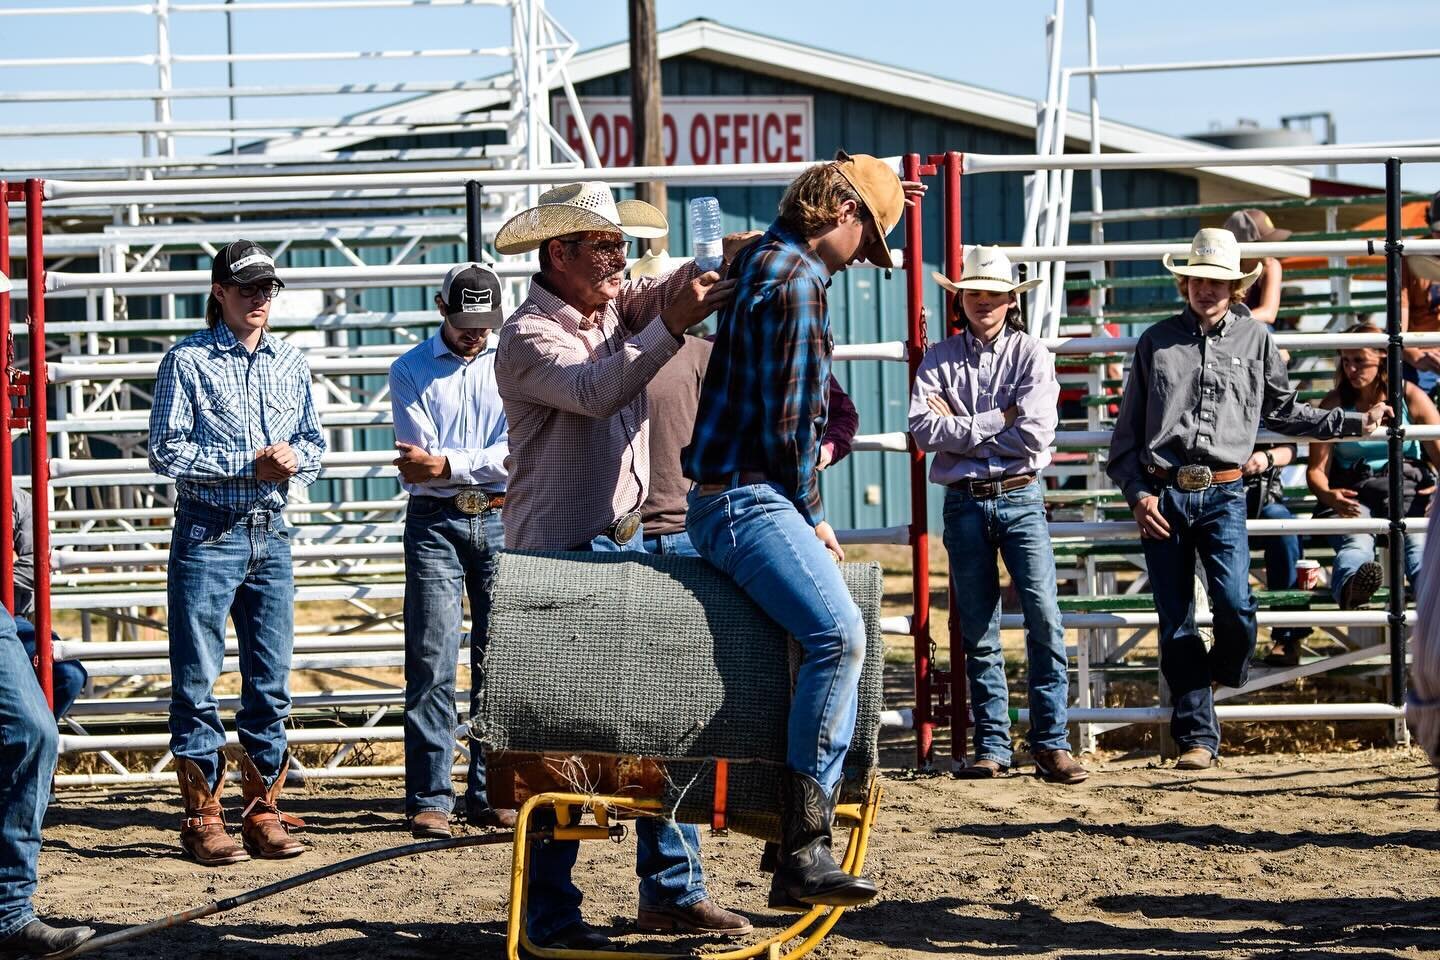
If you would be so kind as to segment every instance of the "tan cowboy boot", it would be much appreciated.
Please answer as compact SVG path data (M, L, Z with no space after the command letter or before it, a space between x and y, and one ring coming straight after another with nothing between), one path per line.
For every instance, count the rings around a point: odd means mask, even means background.
M281 772L267 790L261 775L250 757L242 753L240 759L243 797L245 801L241 831L245 849L255 856L265 859L282 859L299 855L305 848L301 842L290 836L290 829L304 827L302 819L279 812L276 802L282 790L289 759L288 750L281 763Z
M248 860L249 856L227 833L220 797L225 781L225 761L222 754L218 785L212 790L198 766L191 760L178 759L176 769L185 809L181 832L181 844L185 852L199 864L210 866L226 865Z

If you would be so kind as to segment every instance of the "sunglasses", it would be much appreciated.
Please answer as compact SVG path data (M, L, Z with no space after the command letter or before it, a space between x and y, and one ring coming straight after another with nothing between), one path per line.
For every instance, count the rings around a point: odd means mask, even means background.
M238 285L232 285L242 299L252 299L257 296L262 296L268 300L273 300L278 294L282 286L277 280L269 282Z
M571 245L586 246L598 252L628 256L631 245L631 241L627 239L607 240L594 240L577 239L561 241Z

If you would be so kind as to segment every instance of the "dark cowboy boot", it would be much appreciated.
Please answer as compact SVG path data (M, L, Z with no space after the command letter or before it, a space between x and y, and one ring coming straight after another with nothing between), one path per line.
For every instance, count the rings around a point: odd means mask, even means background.
M253 761L248 755L241 755L242 789L246 804L242 816L242 837L245 847L252 855L265 859L282 859L296 856L304 852L304 845L290 835L290 829L304 827L303 820L278 811L277 800L283 788L289 757L288 750L282 761L279 774L268 788Z
M834 861L832 851L833 800L812 777L792 771L786 771L782 804L782 837L772 893L776 887L787 899L810 905L851 906L870 901L879 891L871 881L845 872Z
M190 760L178 759L176 770L185 808L185 816L182 820L181 843L185 852L198 863L209 866L225 865L248 860L249 856L227 833L220 797L225 781L225 761L222 754L218 782L212 790L197 764Z

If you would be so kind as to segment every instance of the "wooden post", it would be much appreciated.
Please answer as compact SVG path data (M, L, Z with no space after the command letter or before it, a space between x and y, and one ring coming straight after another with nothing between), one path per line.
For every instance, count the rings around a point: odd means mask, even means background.
M662 133L661 82L656 33L655 0L629 0L630 57L631 73L631 110L634 134L634 165L659 166L664 164ZM668 218L666 185L662 182L636 183L636 197L659 208ZM650 249L658 251L667 250L667 237L644 241ZM635 251L636 256L644 254L644 249Z

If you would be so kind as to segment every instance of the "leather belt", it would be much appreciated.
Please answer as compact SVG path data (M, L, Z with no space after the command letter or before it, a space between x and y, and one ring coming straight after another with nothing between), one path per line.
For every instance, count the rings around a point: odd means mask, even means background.
M490 494L483 490L476 488L468 488L461 490L449 498L442 498L450 501L459 512L469 515L481 515L489 511L501 509L504 505L506 498L504 494Z
M946 485L950 488L967 494L973 499L981 500L994 498L1006 493L1026 486L1036 479L1037 473L1026 473L994 480L981 480L969 479L959 481Z
M1242 469L1237 467L1217 470L1207 466L1198 464L1188 464L1174 469L1146 465L1146 470L1151 476L1184 492L1198 492L1216 484L1229 483L1240 479L1243 475Z
M702 497L712 496L740 486L769 483L769 479L763 472L755 471L738 471L730 475L729 480L701 483L697 484L697 492Z

